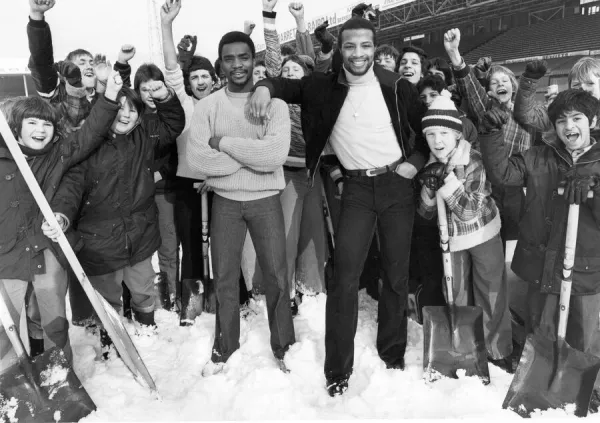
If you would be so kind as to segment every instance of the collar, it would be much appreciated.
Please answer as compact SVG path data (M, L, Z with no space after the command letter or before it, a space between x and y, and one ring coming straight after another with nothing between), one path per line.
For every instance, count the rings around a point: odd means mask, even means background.
M374 72L373 65L372 63L370 67L364 75L357 76L348 71L343 64L343 72L339 72L344 74L346 81L347 85L366 85L372 82L376 78Z

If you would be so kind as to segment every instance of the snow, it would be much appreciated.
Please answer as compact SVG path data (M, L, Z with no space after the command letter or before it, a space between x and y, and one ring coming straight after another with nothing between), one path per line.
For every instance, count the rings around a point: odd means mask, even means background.
M428 384L422 379L422 327L410 319L405 371L388 370L379 358L375 347L377 303L361 290L359 298L359 317L355 345L354 373L350 379L348 391L342 397L330 398L326 392L323 372L326 295L305 298L294 321L296 342L285 356L285 363L291 371L288 375L280 371L269 347L269 334L264 297L259 297L242 311L240 349L231 356L223 372L203 379L201 372L211 353L215 318L213 314L203 314L196 319L193 326L180 327L177 314L159 309L156 314L158 330L142 329L125 320L125 325L158 387L160 399L135 380L122 361L112 352L108 361L99 361L99 337L75 325L70 329L75 371L99 409L81 421L88 422L144 421L267 420L441 419L485 419L521 420L517 413L500 408L513 376L490 364L491 383L485 387L477 378L444 379ZM536 413L535 418L554 419L576 418L562 409ZM600 415L591 415L588 420L600 420Z

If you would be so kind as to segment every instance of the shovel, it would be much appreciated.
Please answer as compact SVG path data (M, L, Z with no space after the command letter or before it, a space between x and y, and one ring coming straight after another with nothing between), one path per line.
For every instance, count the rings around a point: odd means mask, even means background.
M97 408L73 370L62 349L54 347L47 350L32 361L26 352L14 322L7 307L8 299L4 286L0 283L0 321L9 338L17 356L17 363L5 371L0 378L0 414L22 422L61 421L77 421L86 416Z
M324 182L321 186L322 204L323 212L326 224L328 235L327 239L329 252L329 258L325 265L325 269L326 281L333 280L334 274L334 262L335 240L335 236L333 223L324 185Z
M565 340L568 318L579 216L579 204L570 204L566 232L565 248L559 304L559 316L556 342L539 333L528 334L521 358L503 404L503 408L509 408L523 417L528 417L535 409L544 410L563 407L568 404L575 404L575 415L581 417L587 416L589 403L600 367L600 358L572 348ZM558 191L561 196L563 191L560 187Z
M484 384L488 384L490 380L483 327L483 312L480 307L472 306L458 306L454 304L453 287L453 277L446 210L444 199L437 193L438 222L440 231L440 244L442 252L445 286L447 293L447 306L423 306L424 353L423 358L424 379L431 382L443 377L458 378L458 370L464 371L466 376L478 376Z
M57 241L104 327L112 340L123 361L137 381L149 387L151 391L158 394L156 386L149 372L125 328L118 313L92 286L65 235L61 232ZM46 221L54 227L60 227L48 202L19 147L17 142L5 119L4 115L0 112L0 133L3 137L9 150Z
M188 326L193 325L195 318L202 314L204 299L204 285L202 280L190 279L182 279L181 294L182 298L181 303L180 326ZM209 261L208 257L209 243L208 238L209 234L208 225L208 197L206 192L201 194L202 240L203 272L204 282L207 283L209 279Z

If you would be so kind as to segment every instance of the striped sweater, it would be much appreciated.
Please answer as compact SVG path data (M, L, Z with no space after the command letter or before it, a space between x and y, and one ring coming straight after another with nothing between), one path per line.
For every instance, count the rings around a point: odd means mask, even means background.
M491 196L491 185L487 178L480 153L472 148L468 141L461 139L458 146L448 163L449 175L444 179L444 184L438 191L445 200L448 223L448 230L450 239L449 246L452 252L465 250L481 244L489 240L498 234L501 226L499 214L497 207ZM418 213L427 219L431 219L436 216L437 206L435 197L431 199L423 186L418 204ZM437 160L432 154L427 165Z
M247 102L252 93L232 93L227 89L222 89L203 99L197 103L192 117L185 160L192 171L204 174L208 185L218 194L229 199L239 201L251 201L278 194L285 186L282 166L286 159L290 144L290 120L287 105L277 98L271 101L269 113L270 119L265 121L250 116ZM209 142L212 137L221 137L219 151L210 147Z

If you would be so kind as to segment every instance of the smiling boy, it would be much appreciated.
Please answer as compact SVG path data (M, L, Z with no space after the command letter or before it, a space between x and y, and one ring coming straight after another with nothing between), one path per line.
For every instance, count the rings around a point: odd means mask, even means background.
M520 232L511 267L517 276L541 290L528 305L532 310L533 329L540 331L551 339L556 337L556 318L561 280L565 238L565 227L570 203L581 204L573 278L573 284L566 339L571 346L585 352L596 353L598 349L597 329L599 325L600 299L600 231L600 146L590 134L590 129L596 125L599 102L590 93L579 90L569 89L558 94L548 109L548 115L555 128L558 138L557 142L534 147L525 152L509 157L502 142L502 126L507 118L505 110L493 109L485 114L483 123L488 132L479 138L485 165L492 182L512 186L527 186L526 207L519 224ZM557 190L560 184L566 188L564 196L558 195ZM594 190L594 198L586 199L589 190Z

